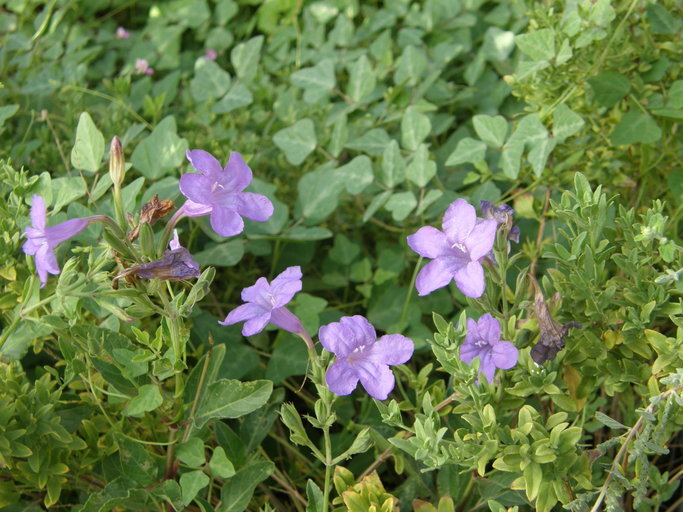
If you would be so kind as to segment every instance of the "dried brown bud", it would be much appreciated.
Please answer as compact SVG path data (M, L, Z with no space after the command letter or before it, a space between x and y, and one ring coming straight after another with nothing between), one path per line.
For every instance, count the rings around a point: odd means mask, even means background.
M173 201L168 199L160 200L157 193L155 196L142 206L139 221L137 225L128 235L129 240L132 242L138 238L140 226L144 223L148 223L151 227L158 220L169 214L175 207Z
M534 302L535 312L540 332L540 336L538 342L532 347L530 355L535 362L540 365L546 361L554 359L559 351L563 349L565 345L564 339L571 327L582 328L581 324L577 322L570 322L563 325L558 323L553 319L545 299L535 278L531 275L529 275L532 287L535 293Z

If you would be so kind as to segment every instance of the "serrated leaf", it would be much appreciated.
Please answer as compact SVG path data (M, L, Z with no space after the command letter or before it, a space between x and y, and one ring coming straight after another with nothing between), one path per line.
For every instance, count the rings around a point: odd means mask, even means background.
M293 165L298 165L303 162L306 158L315 148L317 144L314 128L314 124L312 120L307 118L299 121L290 127L280 130L273 136L273 140L278 147L284 151L287 161Z
M264 39L264 35L259 35L235 46L232 50L230 55L231 61L236 73L237 77L246 82L250 81L255 75L257 71Z
M464 163L477 163L484 161L486 150L486 145L485 143L472 138L466 137L459 141L455 149L446 160L445 165L450 166L455 166Z
M490 145L496 147L500 147L504 144L507 134L508 128L507 121L501 116L475 115L473 118L474 129L481 140Z
M71 163L77 169L94 173L97 172L101 164L104 153L104 138L87 112L83 112L80 116L76 132L76 136L74 146L71 152Z
M520 50L533 61L550 61L555 55L555 37L552 29L546 28L532 32L515 36L515 43Z

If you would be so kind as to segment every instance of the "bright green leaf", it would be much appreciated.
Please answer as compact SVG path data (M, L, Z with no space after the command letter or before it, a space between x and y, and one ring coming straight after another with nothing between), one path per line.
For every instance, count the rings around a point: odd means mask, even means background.
M374 176L372 168L372 163L366 155L359 155L343 166L337 169L336 173L338 177L338 182L343 184L348 192L352 194L360 194L366 187L372 183Z
M132 154L131 161L134 167L145 177L152 180L156 180L164 176L167 172L180 166L185 161L185 153L188 148L187 140L178 136L175 118L172 116L168 116L160 122L149 136L139 143Z
M245 382L229 379L220 379L209 386L202 398L201 403L197 409L195 420L199 429L209 420L215 418L236 418L247 414L257 409L266 403L272 392L273 383L271 381L261 380Z
M406 191L393 194L385 204L385 208L392 213L392 216L395 221L403 221L417 205L417 199L412 191Z
M401 140L404 148L411 151L416 151L420 143L429 135L431 128L431 124L429 118L425 115L421 113L411 106L406 109L401 121Z
M231 112L236 109L250 105L253 101L253 96L249 89L243 83L235 83L225 95L212 107L211 111L218 114Z
M242 258L244 254L244 242L241 240L231 240L221 243L207 245L205 249L195 254L194 260L202 266L206 265L221 266L232 266L238 263Z
M397 141L392 139L385 149L382 156L382 174L381 172L382 181L385 185L391 188L402 183L405 179L405 173L406 165L401 155L401 152Z
M176 450L176 455L180 461L191 467L200 467L206 462L205 457L204 444L202 440L192 436L188 441L179 445Z
M246 82L250 81L255 75L257 71L264 39L264 35L259 35L237 45L232 49L230 57L237 77Z
M202 470L196 470L188 473L184 473L181 475L179 480L182 491L182 496L183 504L187 506L192 502L200 491L209 484L210 479Z
M290 78L292 83L300 87L304 88L304 100L308 103L313 103L326 95L336 84L333 61L329 59L324 59L314 66L301 69L293 73Z
M436 163L429 158L429 153L426 145L421 144L418 149L414 154L412 159L406 170L406 178L420 187L425 187L436 174Z
M507 121L501 116L475 115L472 120L473 120L474 129L481 140L494 147L500 147L504 144L507 134L508 128Z
M315 148L317 144L313 121L309 119L302 119L290 127L280 130L273 136L273 140L278 147L284 151L288 162L294 165L298 165L303 162L306 158Z
M369 59L363 53L350 68L349 72L350 74L346 92L349 97L356 103L360 101L374 90L376 81L375 73L371 66Z
M92 173L97 172L100 167L104 153L104 138L87 112L81 113L77 127L75 143L71 153L71 164L77 169L87 171Z
M473 163L477 163L484 160L486 151L486 144L473 138L465 137L459 141L457 147L450 155L444 165L451 166L456 166L466 162Z
M219 97L225 94L230 86L231 82L230 75L215 62L204 58L199 58L195 64L195 72L194 76L190 82L190 91L195 101L200 102Z
M212 475L222 478L229 478L235 474L235 469L232 463L227 456L224 449L220 446L215 448L209 463L209 465Z
M572 135L580 131L585 123L582 117L581 117L564 104L560 104L554 112L553 115L553 134L554 138L561 142L565 140Z
M555 36L553 30L546 28L535 31L515 36L515 43L520 50L533 61L550 61L555 55Z
M147 385L143 385L138 391L138 395L135 397L127 404L122 413L125 416L139 416L146 412L152 411L159 407L164 402L158 386L153 384L149 384Z

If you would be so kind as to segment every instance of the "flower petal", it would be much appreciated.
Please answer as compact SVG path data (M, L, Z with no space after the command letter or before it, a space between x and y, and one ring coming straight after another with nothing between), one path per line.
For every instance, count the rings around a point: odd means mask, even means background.
M359 379L357 374L353 368L345 361L341 360L337 360L327 370L325 378L328 388L334 393L340 396L345 396L350 394L356 387Z
M302 289L302 274L299 266L293 266L287 268L270 282L270 289L275 302L274 307L281 307L290 302L294 295Z
M245 303L232 310L223 321L218 323L225 326L231 325L248 320L255 317L263 315L267 311L255 304L249 303Z
M87 227L89 223L89 218L78 218L69 220L52 227L45 228L45 235L48 241L48 245L53 248L72 237L77 235Z
M519 353L517 348L510 342L506 341L501 341L492 345L492 360L496 367L503 369L511 369L517 362Z
M421 269L416 280L416 288L418 291L418 295L423 296L428 294L438 289L448 285L453 278L453 274L450 269L447 260L443 258L437 258L430 262Z
M430 226L420 228L416 233L407 237L407 242L410 248L422 257L431 258L435 258L450 253L450 245L445 234L435 228Z
M203 150L198 149L196 150L186 150L186 157L194 168L196 170L204 175L208 175L222 172L222 167L219 161L211 154Z
M215 232L224 237L228 237L236 235L242 232L244 228L244 222L237 212L226 208L213 208L210 217L210 223Z
M27 241L22 245L22 249L24 253L30 255L34 255L39 249L46 241L45 237L43 236L43 232L34 229L29 226L27 226L24 234L27 236Z
M384 335L375 343L369 348L367 357L375 363L387 365L397 365L405 363L412 357L414 349L414 345L412 340L399 334Z
M32 197L32 204L30 212L31 221L33 228L40 230L44 230L46 223L46 207L45 202L42 196L37 195L33 194Z
M284 307L280 307L272 310L271 314L270 323L282 329L295 334L303 332L304 329L299 318Z
M351 317L342 317L339 322L333 322L320 328L319 333L319 339L323 347L329 352L333 353L340 358L345 358L357 348L364 345L368 345L374 342L376 338L375 330L364 317L358 316Z
M44 287L47 282L48 273L56 275L60 273L60 271L54 251L46 243L39 248L34 257L36 269L42 284L40 288Z
M274 209L272 202L267 197L260 194L245 192L238 194L236 207L237 213L254 221L262 222L266 221L272 216Z
M485 376L490 385L491 381L492 383L495 373L496 367L492 359L491 351L486 351L480 358L480 370Z
M272 313L268 312L260 316L255 317L246 321L242 329L243 336L251 336L256 334L262 331L269 322L271 318L271 314Z
M463 199L456 199L449 207L445 213L443 219L443 231L450 242L455 243L464 244L470 234L476 223L476 213L475 208Z
M253 175L251 170L244 160L241 154L237 152L232 152L226 165L224 171L229 178L230 186L230 190L234 192L240 192L246 188L251 182L253 178Z
M258 305L265 310L270 311L272 310L273 306L270 300L271 288L266 278L261 276L252 286L244 288L241 293L242 301L254 303Z
M483 293L485 289L485 283L483 267L481 265L478 261L474 261L462 267L456 271L454 277L456 284L462 293L467 296L473 298L479 298Z
M482 315L477 323L477 325L479 336L490 344L494 344L500 340L501 332L501 326L498 320L488 313Z
M395 382L394 375L387 365L383 365L375 364L364 359L354 366L358 374L361 384L365 389L369 395L378 400L385 400L393 389Z
M477 357L482 357L485 347L478 346L473 342L467 340L460 346L460 360L469 365Z
M169 247L171 250L175 250L181 248L181 247L178 234L177 229L173 229L173 237L171 241L169 243Z
M205 175L191 173L182 175L179 182L179 187L182 194L195 203L203 205L211 205L213 202L213 185L215 182Z
M475 261L478 260L490 252L493 247L495 241L496 231L498 224L495 219L489 220L480 220L472 230L464 244L468 250L471 260Z
M181 212L183 216L191 217L198 217L207 215L211 213L214 208L210 205L200 204L188 199L181 208L174 216L180 218Z

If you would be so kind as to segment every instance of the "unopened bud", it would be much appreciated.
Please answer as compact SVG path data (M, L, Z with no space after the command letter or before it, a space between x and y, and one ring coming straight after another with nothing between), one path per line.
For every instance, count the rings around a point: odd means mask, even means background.
M125 173L125 160L123 150L119 138L115 136L112 140L110 148L109 173L115 188L119 189L124 181Z

